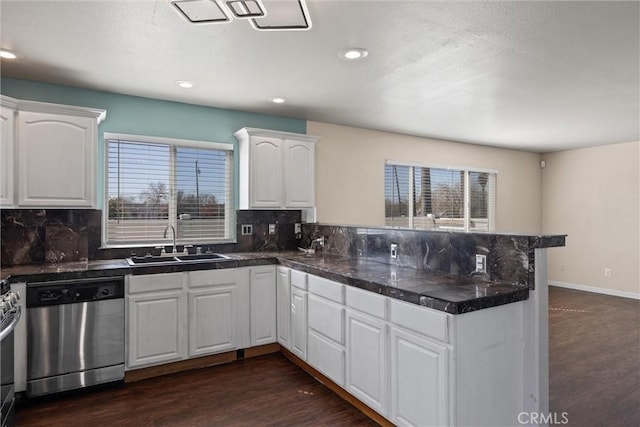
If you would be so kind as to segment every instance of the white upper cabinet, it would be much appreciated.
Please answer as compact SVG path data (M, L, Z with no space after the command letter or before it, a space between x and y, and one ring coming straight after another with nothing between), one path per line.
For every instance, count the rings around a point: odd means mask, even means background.
M315 205L314 190L314 173L315 145L316 137L300 134L251 128L242 128L234 134L240 142L239 148L240 168L239 178L240 192L239 209L262 209L311 208Z
M314 163L315 143L309 141L290 139L285 139L284 142L285 165L284 170L286 171L285 180L285 205L289 208L304 208L313 207L315 203L314 190Z
M251 208L278 208L283 206L282 168L283 160L282 157L282 142L280 139L261 137L255 136L250 143L250 177L251 187L249 190Z
M11 205L10 190L17 189L13 205L20 207L67 207L90 208L96 206L96 162L98 135L97 126L107 113L103 110L11 99L2 96L3 106L10 100L15 102L17 114L14 130L6 122L4 106L2 116L2 160L3 164L2 191L2 204ZM14 166L13 170L5 169L4 164L9 160ZM15 150L16 163L13 154L8 151ZM9 197L5 201L5 192Z
M6 102L4 97L0 106L0 207L11 207L15 205L14 192L14 148L15 104L11 102Z

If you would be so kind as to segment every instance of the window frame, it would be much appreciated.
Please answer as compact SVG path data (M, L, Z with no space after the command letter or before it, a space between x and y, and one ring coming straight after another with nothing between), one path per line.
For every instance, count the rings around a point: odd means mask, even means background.
M233 172L236 168L236 144L211 141L192 140L168 137L161 137L142 135L106 132L103 135L103 160L102 164L103 186L103 203L101 225L102 236L101 241L101 248L128 248L154 246L167 246L167 242L163 240L143 242L121 243L107 243L107 229L109 198L109 140L116 140L126 141L134 143L163 144L172 147L199 148L226 151L232 152L232 161L226 166L232 170L226 172L231 186L229 203L225 203L225 227L229 232L229 239L223 239L212 241L193 239L188 243L180 242L179 245L192 243L205 244L224 244L237 242L237 231L235 226L236 198L235 184L236 180ZM169 187L173 194L175 187L175 156L171 155L169 160L171 169ZM171 210L176 208L175 203L170 203L168 224L173 226L177 231L177 215L171 215ZM171 197L176 196L171 193Z
M495 232L496 226L497 198L497 185L498 169L493 169L459 166L444 166L436 164L405 161L385 160L384 164L383 177L385 174L387 166L401 166L410 168L408 190L410 196L414 190L414 184L415 168L426 168L460 172L464 172L464 226L462 230L466 232L484 232L483 230L472 230L470 226L471 219L470 214L471 207L470 198L471 193L469 173L486 173L494 176L495 178L492 184L494 191L493 199L496 203L488 203L487 210L488 229L486 232ZM413 197L408 196L408 211L409 229L415 230L414 223L414 214ZM445 230L453 231L462 229L457 227L443 226L433 228L436 230ZM406 227L387 225L386 207L385 210L385 227L392 228L404 228ZM383 186L383 194L385 191L385 186Z

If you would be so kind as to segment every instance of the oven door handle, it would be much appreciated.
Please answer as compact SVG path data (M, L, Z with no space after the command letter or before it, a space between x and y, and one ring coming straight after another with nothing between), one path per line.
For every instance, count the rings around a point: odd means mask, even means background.
M18 305L12 312L14 313L13 319L10 324L1 331L0 332L0 341L4 340L14 329L16 326L20 318L21 314L21 309Z

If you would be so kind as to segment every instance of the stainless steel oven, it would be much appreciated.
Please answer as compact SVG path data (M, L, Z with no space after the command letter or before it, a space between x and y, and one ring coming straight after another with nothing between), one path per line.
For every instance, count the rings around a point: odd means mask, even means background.
M18 304L19 294L11 290L8 284L2 281L1 286L0 309L0 397L1 411L0 426L5 427L14 426L15 406L14 361L14 330L20 318L21 310Z
M125 331L124 277L112 277L66 281L55 281L27 284L27 396L31 397L116 381L124 379Z

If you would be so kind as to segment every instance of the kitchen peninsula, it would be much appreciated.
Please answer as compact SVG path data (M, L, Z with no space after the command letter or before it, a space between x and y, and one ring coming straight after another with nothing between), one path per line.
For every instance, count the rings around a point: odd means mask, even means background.
M129 291L140 283L160 283L165 279L177 284L176 293L195 294L198 281L221 272L235 271L236 296L243 298L251 315L235 318L236 331L242 328L227 351L278 342L282 351L295 362L365 404L371 417L404 425L493 425L514 424L520 412L548 412L546 304L546 247L564 246L564 236L532 236L366 228L308 224L303 226L303 241L324 237L322 252L306 254L289 250L273 251L266 242L263 251L225 253L230 258L220 261L130 267L123 259L40 265L24 265L2 269L2 277L16 284L38 281L121 275L127 276ZM487 255L487 272L475 273L475 253ZM398 242L399 252L394 260L386 252L391 241ZM139 365L128 363L128 375L148 366L142 357ZM191 352L186 350L168 362L190 358ZM252 298L252 290L262 293L267 288L266 298ZM251 286L257 278L260 288Z

